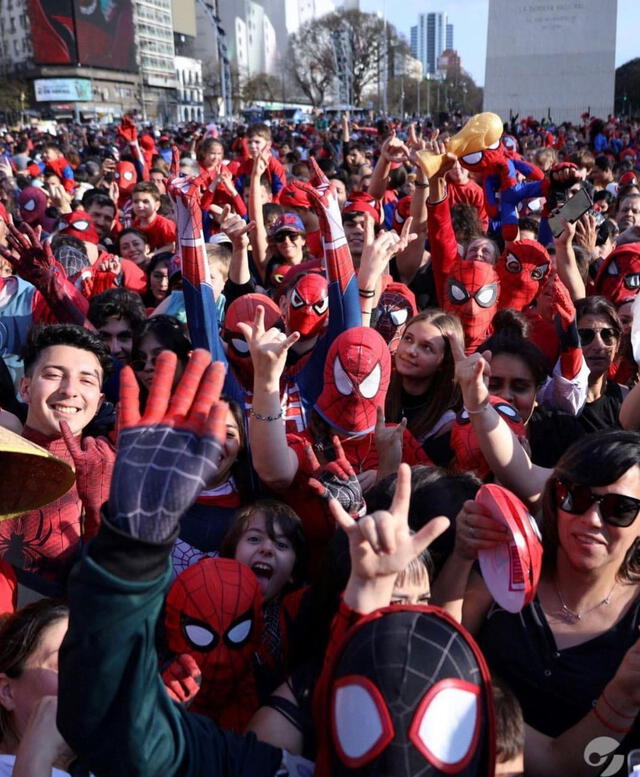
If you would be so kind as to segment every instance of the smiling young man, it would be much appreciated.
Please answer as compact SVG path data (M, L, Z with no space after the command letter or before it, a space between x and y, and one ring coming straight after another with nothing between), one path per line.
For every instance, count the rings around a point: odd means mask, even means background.
M20 383L20 396L28 405L27 419L22 436L38 444L77 468L76 483L65 495L44 507L0 523L0 555L17 569L19 580L29 587L53 595L59 593L84 538L96 531L100 506L107 497L113 453L105 440L91 448L90 472L83 472L73 458L61 434L60 421L66 421L73 436L79 438L83 430L95 416L103 400L102 383L112 364L108 350L98 335L75 325L52 325L33 328L29 334L23 353L25 374Z

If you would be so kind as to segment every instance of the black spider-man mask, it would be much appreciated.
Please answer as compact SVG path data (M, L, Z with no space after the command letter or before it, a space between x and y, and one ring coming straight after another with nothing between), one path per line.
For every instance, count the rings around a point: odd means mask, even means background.
M463 777L492 775L494 762L493 711L489 674L481 653L474 641L455 621L438 608L421 606L395 606L378 610L357 623L346 636L333 670L327 709L329 716L329 757L331 777L343 777L354 774L370 777L425 777L455 774Z

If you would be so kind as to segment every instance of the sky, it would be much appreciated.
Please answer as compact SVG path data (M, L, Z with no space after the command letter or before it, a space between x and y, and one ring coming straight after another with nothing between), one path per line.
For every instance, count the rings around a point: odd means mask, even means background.
M488 0L406 0L398 3L391 0L360 0L361 11L387 13L387 18L408 40L411 26L417 24L417 14L434 11L447 12L449 22L454 24L454 45L461 57L463 68L468 71L479 86L484 85L484 76L487 34ZM616 67L636 57L640 57L640 4L639 0L618 0L617 7ZM607 6L612 7L614 0L599 0L605 14Z

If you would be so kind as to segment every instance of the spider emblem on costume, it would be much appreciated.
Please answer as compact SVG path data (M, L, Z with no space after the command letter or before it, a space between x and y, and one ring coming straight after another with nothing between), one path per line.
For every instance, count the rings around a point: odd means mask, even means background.
M640 242L624 244L613 251L605 258L598 269L595 284L597 293L608 298L613 304L617 306L634 297L640 289Z
M388 284L381 294L373 315L373 325L376 331L380 333L387 343L391 354L395 352L405 330L407 323L417 312L414 293L404 284L394 282Z
M232 559L204 558L181 573L171 585L166 599L165 624L168 649L177 654L189 654L194 658L202 674L202 685L191 706L192 711L212 717L222 728L243 731L259 704L254 671L254 655L259 649L263 632L262 593L254 573L246 566Z
M486 262L458 259L453 264L447 283L443 307L445 311L459 317L463 327L468 353L475 348L485 337L498 306L500 282L494 267Z
M253 367L248 345L238 326L238 322L252 323L259 305L264 308L264 325L266 330L272 327L280 320L281 314L277 305L266 295L251 292L234 300L229 306L225 315L223 338L227 345L227 357L239 381L245 390L251 390L253 386Z
M518 311L522 311L530 305L538 295L544 280L548 274L551 262L548 252L538 241L527 239L513 242L509 247L506 253L500 257L497 268L501 288L499 305L500 309L511 308Z
M493 708L489 673L479 648L465 630L439 608L419 606L385 607L357 621L338 646L320 709L327 717L316 773L321 777L345 777L354 773L366 777L430 777L453 774L467 777L493 774L494 763Z
M481 480L486 480L491 474L491 470L482 453L474 431L468 411L464 409L458 413L452 426L450 442L451 447L455 454L453 469L459 471L473 471ZM489 402L508 424L515 435L519 438L525 437L526 432L523 420L516 408L498 396L489 396Z
M350 435L371 433L375 427L377 407L383 407L389 383L391 366L389 349L383 338L373 329L366 327L355 327L340 334L332 344L328 352L325 364L323 389L314 407L325 421L342 433Z

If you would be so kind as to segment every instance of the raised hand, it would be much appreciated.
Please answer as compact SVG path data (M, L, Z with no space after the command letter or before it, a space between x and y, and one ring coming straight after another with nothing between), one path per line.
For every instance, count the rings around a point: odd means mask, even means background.
M230 205L225 205L220 218L220 230L226 234L234 245L244 246L248 246L249 241L247 233L256 227L254 221L246 223L240 215L232 211Z
M400 237L394 230L388 231L381 231L377 237L375 236L373 219L369 214L365 214L365 221L363 247L359 272L359 282L361 288L374 288L375 284L385 269L389 261L397 254L405 250L408 244L417 238L417 234L411 233L412 217L406 218Z
M224 365L218 362L211 363L210 354L201 348L193 352L176 389L172 390L177 362L176 354L163 351L158 358L144 413L140 415L139 390L134 373L129 366L123 368L120 378L120 431L117 456L109 501L109 521L135 537L156 542L166 541L173 534L182 515L217 471L226 434L227 404L219 399L225 372Z
M411 533L408 521L411 487L411 472L408 465L403 464L399 467L395 492L389 511L377 511L356 521L342 507L336 499L330 501L330 508L336 521L348 536L351 561L351 574L345 594L345 602L350 607L364 613L388 604L396 577L417 556L448 528L449 520L442 516L432 519L415 534Z
M73 460L76 474L76 488L85 510L85 524L82 537L86 539L95 534L98 528L101 507L108 499L116 455L114 449L105 438L97 438L87 437L83 440L77 439L66 421L61 421L60 426L62 435Z
M455 525L455 533L454 554L468 561L476 560L479 550L487 550L508 540L508 533L507 528L490 516L489 508L473 500L467 500L456 518Z
M10 262L17 274L38 288L48 280L50 274L58 265L48 242L43 245L40 241L41 230L39 226L35 231L28 223L23 222L19 229L12 223L7 224L7 243L10 250L0 245L0 255ZM61 266L59 271L63 272Z
M334 436L332 441L336 455L336 459L324 465L320 465L311 445L307 444L305 448L305 454L307 461L313 470L313 475L309 481L310 487L322 498L327 500L336 499L348 514L354 516L362 516L366 510L366 508L361 485L345 455L338 436Z
M407 426L407 421L404 417L399 423L387 425L385 421L383 407L378 407L376 411L376 422L374 434L374 442L379 458L379 469L381 478L396 471L402 460L404 432Z
M249 348L254 370L254 376L258 379L264 381L275 380L279 381L284 369L288 350L301 337L296 331L287 337L282 331L274 327L265 331L264 320L264 310L263 306L257 306L253 323L240 322L237 326L244 336Z
M380 152L381 157L388 163L402 163L408 160L410 153L409 149L396 135L394 129L389 136L384 142L381 147Z
M128 143L132 143L138 140L138 131L135 122L131 116L127 114L122 119L121 123L117 129L118 134Z
M491 351L486 351L482 354L476 353L466 356L462 347L455 339L451 338L450 343L455 363L455 380L459 383L463 397L464 406L469 411L473 412L483 408L489 402L488 380L490 372Z

